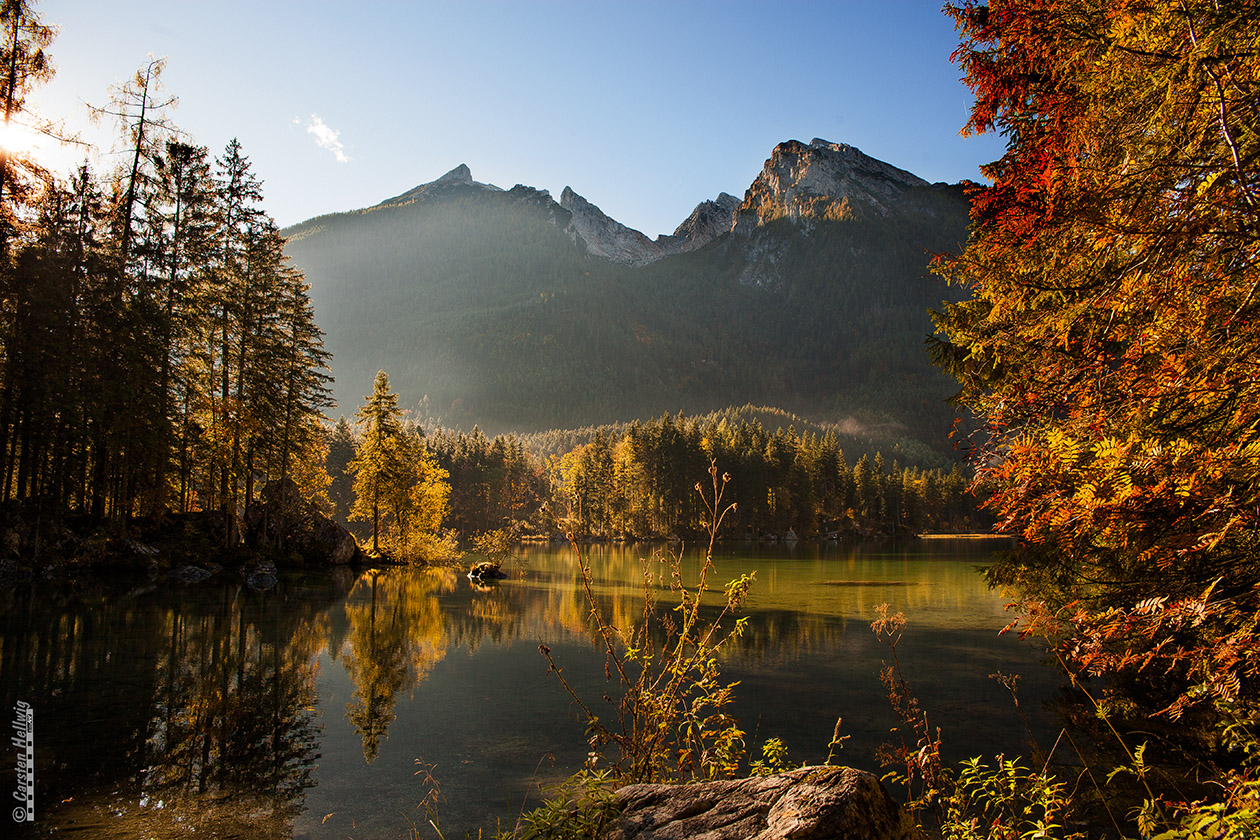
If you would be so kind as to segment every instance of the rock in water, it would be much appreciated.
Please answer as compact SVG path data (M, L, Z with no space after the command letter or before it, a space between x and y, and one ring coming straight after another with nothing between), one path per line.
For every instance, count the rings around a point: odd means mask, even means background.
M848 767L806 767L770 776L678 785L641 784L624 787L615 793L620 815L607 840L680 840L702 836L708 840L921 840L922 836L908 814L893 800L875 775Z
M484 561L473 564L468 573L468 577L475 581L493 580L507 578L506 574L502 572L500 564L489 561Z
M176 580L185 583L199 583L207 579L213 575L212 571L193 565L185 565L170 571L170 576Z

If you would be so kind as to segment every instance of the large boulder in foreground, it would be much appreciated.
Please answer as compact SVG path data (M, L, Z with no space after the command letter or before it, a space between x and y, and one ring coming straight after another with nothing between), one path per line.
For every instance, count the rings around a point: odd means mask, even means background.
M921 840L921 835L910 816L893 800L875 775L851 768L818 766L797 769L775 775L679 785L639 784L622 788L615 793L620 815L607 838L614 840L789 840Z

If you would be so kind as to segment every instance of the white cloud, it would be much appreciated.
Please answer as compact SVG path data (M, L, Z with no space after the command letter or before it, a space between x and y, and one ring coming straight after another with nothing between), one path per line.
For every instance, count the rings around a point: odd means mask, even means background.
M306 133L313 135L317 145L331 152L339 163L346 163L350 161L343 144L339 139L340 132L326 125L318 115L312 114L310 120L306 122Z

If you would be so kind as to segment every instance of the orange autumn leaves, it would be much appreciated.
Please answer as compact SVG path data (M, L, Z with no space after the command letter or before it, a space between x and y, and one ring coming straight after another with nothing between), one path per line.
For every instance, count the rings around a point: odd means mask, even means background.
M963 35L956 57L977 97L967 132L999 131L1008 138L1007 154L984 170L994 183L973 188L973 233L965 254L936 261L939 274L972 290L972 298L938 312L938 355L961 382L960 403L987 418L986 432L976 442L981 483L989 483L1003 528L1024 538L1021 563L1052 567L1059 587L1089 583L1093 596L1124 599L1146 591L1196 593L1219 576L1223 593L1249 590L1260 531L1260 217L1260 3L1025 2L969 3L950 9Z

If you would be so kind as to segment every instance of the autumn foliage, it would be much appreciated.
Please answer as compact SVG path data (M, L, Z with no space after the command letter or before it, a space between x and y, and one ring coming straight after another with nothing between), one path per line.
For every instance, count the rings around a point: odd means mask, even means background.
M937 260L938 273L970 290L972 297L937 312L936 356L962 383L958 402L984 420L968 442L1001 529L1018 537L1017 548L992 576L1023 596L1028 626L1060 642L1061 660L1080 679L1108 673L1147 687L1148 711L1175 718L1196 705L1218 721L1219 743L1239 743L1239 726L1254 733L1260 529L1260 113L1260 3L1033 0L948 7L963 37L955 57L976 97L965 133L998 132L1008 140L1005 155L983 169L992 184L973 187L973 235L963 256ZM1254 816L1255 785L1226 766L1230 809L1247 790Z
M940 357L962 382L961 402L986 417L986 436L976 441L982 481L993 485L1002 528L1023 538L1025 560L1053 573L1054 580L1127 601L1154 593L1195 595L1219 577L1218 594L1235 596L1252 588L1260 527L1260 246L1260 86L1260 3L1073 2L970 3L951 10L964 37L956 57L977 97L967 132L999 131L1009 141L1005 156L983 170L994 183L973 189L973 235L965 255L938 263L941 274L972 289L973 297L939 313Z

